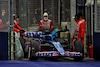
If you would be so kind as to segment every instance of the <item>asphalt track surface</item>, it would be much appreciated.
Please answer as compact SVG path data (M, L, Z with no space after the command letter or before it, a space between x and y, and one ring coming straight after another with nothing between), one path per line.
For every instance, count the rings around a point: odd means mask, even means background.
M72 59L62 59L56 60L58 59L54 60L55 59L51 60L50 59L48 60L41 59L37 60L32 60L34 61L26 60L21 60L7 61L0 61L0 67L100 67L100 61L96 61L92 59L85 59L82 61L75 61Z

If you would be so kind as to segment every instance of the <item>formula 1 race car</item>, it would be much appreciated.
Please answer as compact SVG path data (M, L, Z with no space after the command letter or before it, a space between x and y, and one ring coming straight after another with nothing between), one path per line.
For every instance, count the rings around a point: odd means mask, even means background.
M73 57L75 61L76 60L81 60L81 62L84 58L84 53L83 44L82 46L81 42L76 41L74 47L72 51L68 50L67 44L69 44L65 41L67 40L63 40L63 43L58 41L57 38L58 33L60 30L56 28L57 29L55 29L50 33L49 34L45 31L46 32L40 31L28 32L24 32L24 36L30 39L27 41L26 41L25 45L26 43L25 51L28 52L28 58L31 60L35 60L39 58L37 57L63 57L64 55L64 57L68 56L69 57Z

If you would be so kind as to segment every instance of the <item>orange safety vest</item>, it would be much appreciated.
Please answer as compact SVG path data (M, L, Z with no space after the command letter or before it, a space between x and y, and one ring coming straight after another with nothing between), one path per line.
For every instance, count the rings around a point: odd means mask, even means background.
M55 28L53 28L53 24L51 20L43 21L45 20L40 20L39 24L40 30L46 29L50 29L51 31Z
M3 29L4 26L2 22L0 24L0 29Z
M17 33L21 31L19 30L23 30L22 29L18 24L15 19L14 21L14 25L13 30L17 32Z
M84 37L86 25L86 23L84 19L81 20L77 21L75 25L75 29L74 38L78 39L83 38L82 42L83 42L84 45Z
M3 29L4 26L1 19L0 20L0 29Z

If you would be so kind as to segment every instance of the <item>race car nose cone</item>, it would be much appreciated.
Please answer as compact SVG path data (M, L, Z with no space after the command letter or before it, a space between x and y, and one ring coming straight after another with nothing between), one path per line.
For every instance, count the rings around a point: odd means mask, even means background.
M65 52L63 52L59 53L63 56L65 55Z

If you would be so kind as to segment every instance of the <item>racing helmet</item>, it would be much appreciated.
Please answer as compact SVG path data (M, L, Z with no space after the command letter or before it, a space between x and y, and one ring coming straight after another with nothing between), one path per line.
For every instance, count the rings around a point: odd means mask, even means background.
M48 13L46 12L43 14L44 20L48 20Z

